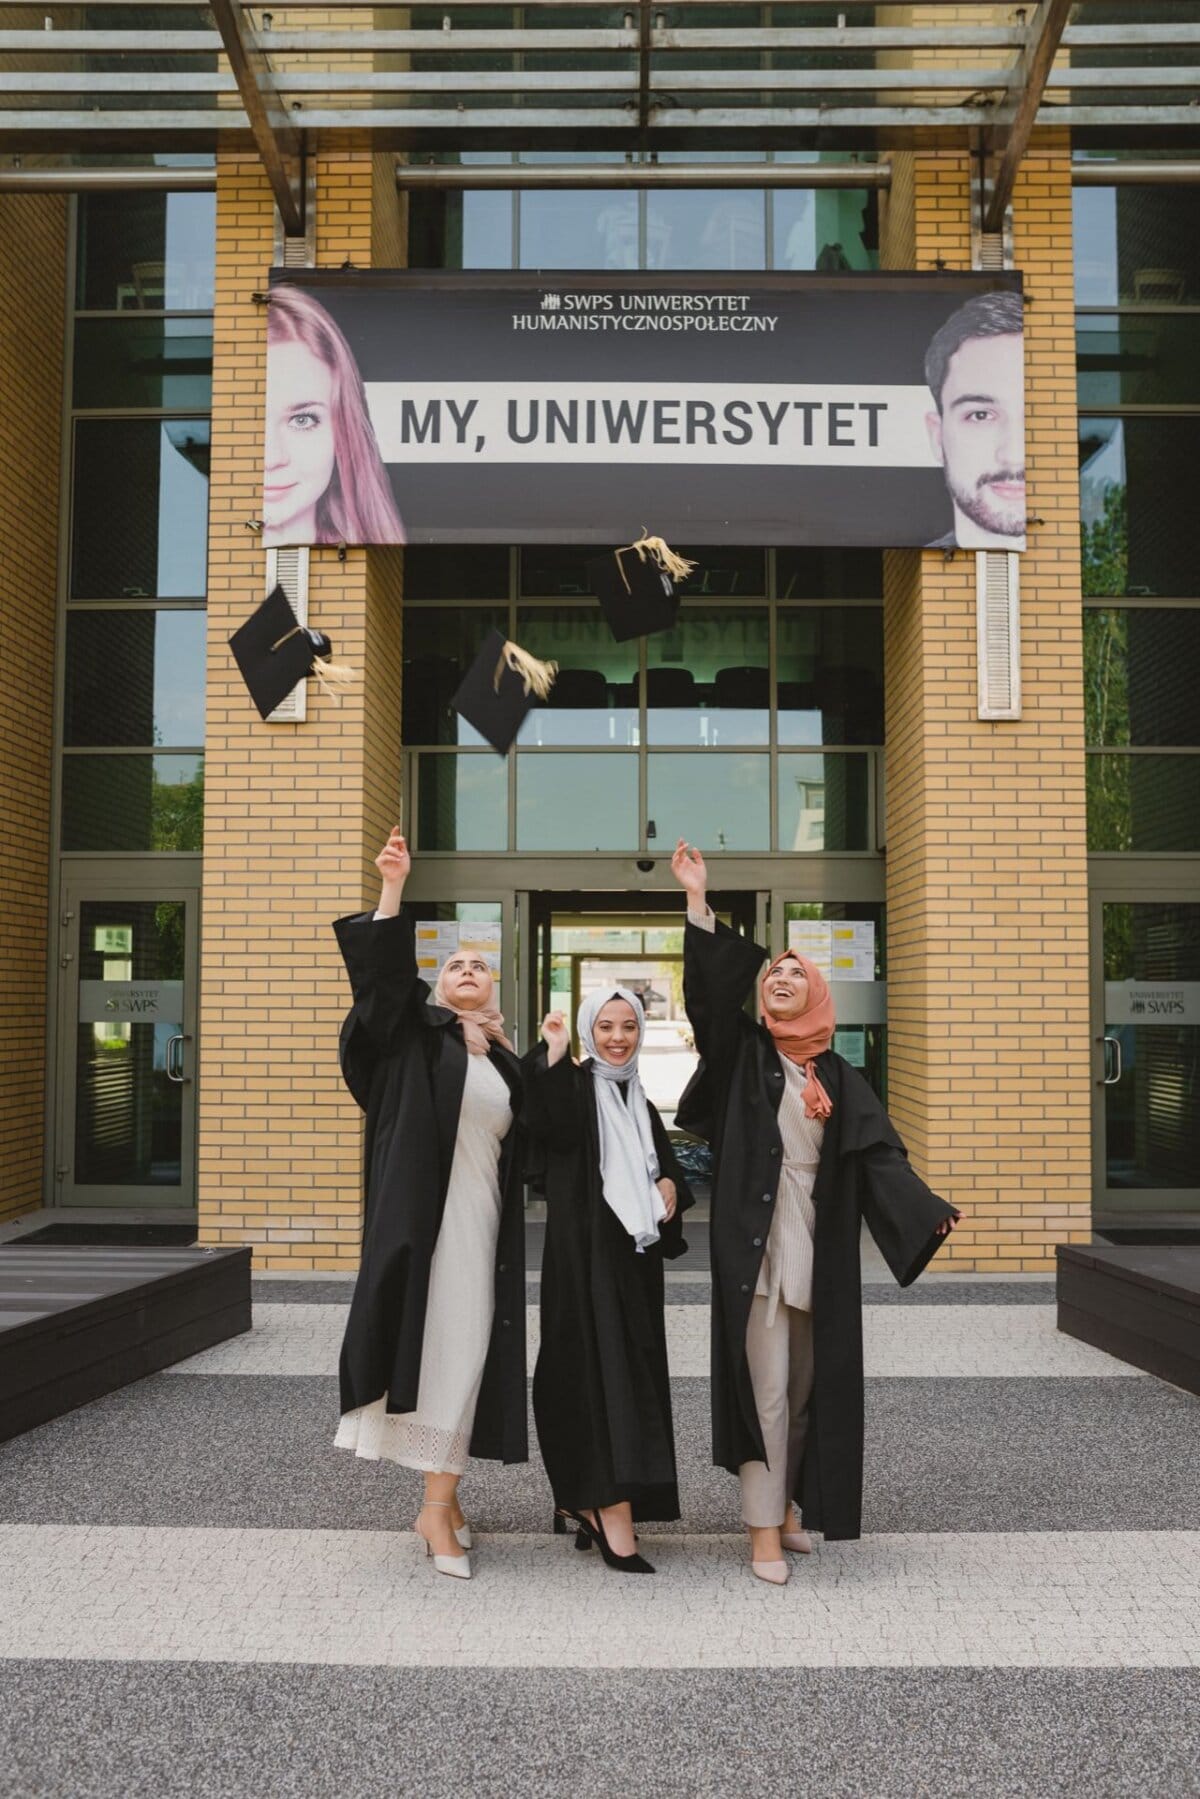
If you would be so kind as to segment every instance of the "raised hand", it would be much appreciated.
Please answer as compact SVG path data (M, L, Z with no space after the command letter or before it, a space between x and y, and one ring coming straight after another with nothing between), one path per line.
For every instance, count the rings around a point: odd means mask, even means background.
M549 1052L548 1061L551 1066L555 1065L568 1053L570 1046L570 1034L562 1012L551 1012L544 1018L541 1028L541 1037L546 1042Z
M394 915L398 912L404 885L411 871L411 857L405 840L399 828L395 827L390 834L387 843L374 861L382 879L382 894L378 910L385 915Z
M674 878L686 891L690 900L698 901L698 906L703 906L707 889L707 872L704 860L699 850L680 839L672 856L671 867Z

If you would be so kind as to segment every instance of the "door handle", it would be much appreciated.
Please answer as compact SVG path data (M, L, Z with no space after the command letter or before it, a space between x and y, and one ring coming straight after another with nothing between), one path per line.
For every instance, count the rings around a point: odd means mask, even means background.
M1105 1050L1105 1075L1102 1085L1115 1085L1121 1080L1123 1069L1122 1056L1120 1040L1115 1036L1107 1035L1102 1039ZM1114 1052L1113 1064L1115 1072L1110 1075L1107 1071L1109 1066L1108 1049L1111 1044Z
M168 1079L177 1084L183 1084L183 1048L185 1039L183 1034L175 1034L168 1039L165 1048L165 1071Z

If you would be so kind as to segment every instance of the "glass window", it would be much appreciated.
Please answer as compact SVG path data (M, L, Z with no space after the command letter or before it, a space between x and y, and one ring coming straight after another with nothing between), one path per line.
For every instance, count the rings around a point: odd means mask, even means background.
M653 745L731 746L769 743L769 617L766 609L737 607L709 608L687 603L681 607L675 627L646 638L647 741Z
M779 849L801 853L865 851L872 847L869 758L864 755L780 754L778 767Z
M787 902L784 913L789 943L793 942L793 924L809 927L798 946L815 959L833 982L839 1023L834 1040L835 1051L861 1072L886 1104L886 990L885 985L886 907L874 902L805 902ZM861 962L855 953L863 944L863 927L867 927L874 949L873 968L869 955ZM848 959L852 967L840 976L834 958L843 966ZM845 926L860 927L847 942Z
M1116 1039L1119 1051L1106 1066L1107 1081L1104 1087L1106 1172L1108 1189L1195 1189L1200 1162L1200 1110L1194 1100L1200 1080L1200 1033L1188 995L1200 980L1200 905L1108 903L1103 908L1106 1040Z
M203 757L181 755L69 755L64 758L62 846L63 851L137 852L142 851L199 851L202 847L203 795Z
M774 268L788 270L843 271L849 269L865 270L877 267L878 231L877 197L873 191L843 190L779 189L772 193ZM790 94L788 104L797 104L796 95Z
M778 704L778 739L781 744L880 744L884 739L882 610L869 607L780 607L777 616Z
M518 613L517 640L533 656L558 663L559 670L547 705L533 709L521 729L520 747L575 745L633 746L638 742L637 678L639 642L616 643L602 613L595 607L535 607Z
M71 746L200 746L204 741L206 619L204 612L140 609L74 611L67 618L64 741Z
M483 599L507 600L509 588L509 551L507 546L410 546L404 554L404 597L406 601L431 599L444 600Z
M514 195L507 191L463 191L455 192L416 192L409 198L409 266L416 268L455 269L507 269L513 265ZM477 12L472 24L482 26Z
M779 599L870 599L883 597L883 556L879 550L856 548L781 548L776 553L777 594Z
M754 270L766 268L766 196L763 190L649 190L646 195L646 232L645 267L651 270Z
M759 597L766 594L766 555L761 549L710 545L694 547L674 545L677 553L698 564L683 589L686 596Z
M81 195L78 202L78 253L77 306L82 310L142 311L147 310L212 311L214 300L216 193L103 192Z
M637 268L639 259L639 209L637 192L617 189L609 190L524 191L519 197L520 267L527 269L616 270Z
M403 626L403 690L401 727L405 745L459 744L479 747L485 741L453 708L452 699L491 628L508 635L508 608L479 607L456 609L414 607L405 611Z
M1193 304L1200 301L1200 190L1185 186L1150 185L1145 187L1075 188L1073 195L1075 286L1076 302L1083 306L1111 306L1117 304Z
M589 560L602 553L602 547L567 547L554 545L522 546L519 555L519 592L522 597L562 597L585 596L590 592L587 581L586 565Z
M205 595L210 444L210 420L194 418L175 420L125 419L83 419L76 421L74 437L73 504L70 593L72 598L197 597Z
M1200 405L1200 321L1191 314L1148 313L1088 314L1077 316L1078 404L1084 408L1104 408L1125 405Z
M1200 608L1112 608L1088 608L1084 614L1085 709L1087 742L1092 745L1200 745Z
M770 848L769 758L764 754L708 753L674 754L651 753L648 759L648 834L657 846L669 850L680 836L714 851L756 851Z
M1086 757L1088 850L1186 853L1200 851L1200 755L1183 753L1172 755L1139 754L1125 755L1115 752L1091 752Z
M1099 597L1121 595L1195 597L1200 589L1194 534L1194 474L1200 439L1200 414L1195 418L1079 418L1080 495L1084 594Z
M517 756L517 849L523 851L634 851L638 846L638 759L636 754L570 754L534 753Z
M418 757L418 843L421 850L504 851L508 846L508 763L490 752L470 755L429 755Z
M211 407L213 345L211 325L198 320L131 317L127 319L79 319L75 330L73 372L73 404L84 409L120 408L207 409Z

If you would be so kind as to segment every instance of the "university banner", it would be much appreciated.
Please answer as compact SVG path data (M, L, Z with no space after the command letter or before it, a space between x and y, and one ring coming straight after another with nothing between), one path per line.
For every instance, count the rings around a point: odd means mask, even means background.
M1011 273L803 274L462 274L352 271L273 271L269 305L263 519L266 545L513 542L623 545L647 530L681 545L746 544L1024 549L1025 516L1023 303L1020 276Z

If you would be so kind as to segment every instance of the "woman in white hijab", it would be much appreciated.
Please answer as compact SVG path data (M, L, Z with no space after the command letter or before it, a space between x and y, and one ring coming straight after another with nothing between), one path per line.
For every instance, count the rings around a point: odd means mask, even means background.
M568 1026L560 1013L548 1015L542 1026L543 1043L527 1058L525 1119L533 1151L531 1175L547 1199L547 1232L541 1284L541 1347L534 1378L534 1412L542 1455L554 1494L556 1532L570 1519L578 1526L577 1548L597 1544L608 1566L626 1572L654 1572L637 1550L634 1522L677 1519L679 1510L663 1308L663 1261L684 1253L679 1214L692 1202L662 1123L637 1074L646 1023L638 995L619 986L593 995L581 1007L576 1025L585 1061L572 1062Z

